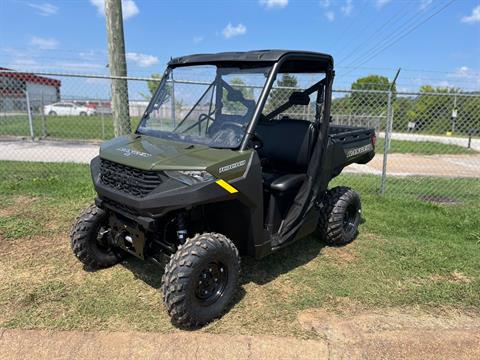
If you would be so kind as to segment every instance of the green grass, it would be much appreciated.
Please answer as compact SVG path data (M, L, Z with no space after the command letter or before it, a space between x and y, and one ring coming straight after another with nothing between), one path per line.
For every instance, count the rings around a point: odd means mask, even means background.
M41 115L35 115L33 118L33 127L35 137L44 137L45 133L50 138L82 140L101 140L113 138L114 133L112 117L107 115L103 116L98 115L92 116L45 116L45 121L44 123ZM29 137L30 131L28 117L21 115L19 116L0 116L0 135L24 136ZM137 127L139 120L137 116L132 119L132 128Z
M390 153L400 153L402 154L407 153L423 155L448 154L473 154L477 152L475 151L458 145L450 144L446 144L434 142L426 141L417 141L419 142L400 140L392 140L389 154ZM377 153L383 153L384 143L384 139L377 139L376 149Z
M321 308L341 312L346 308L365 309L378 309L394 307L418 307L432 311L438 308L471 311L480 315L480 182L476 179L444 179L422 178L395 179L387 183L388 194L384 197L377 195L379 179L373 176L340 175L332 185L344 184L358 188L362 196L365 223L361 225L360 236L354 243L338 248L326 247L311 236L260 261L244 258L242 285L232 309L223 317L201 330L206 332L236 334L260 334L311 337L316 336L303 330L295 319L301 311L310 308ZM159 289L162 267L130 258L121 265L98 272L86 272L73 256L69 245L68 232L73 219L94 197L87 165L49 164L50 172L46 173L44 164L0 162L0 280L0 327L20 328L138 330L165 332L175 332L163 307ZM419 200L418 196L427 195L456 199L457 205L439 205Z

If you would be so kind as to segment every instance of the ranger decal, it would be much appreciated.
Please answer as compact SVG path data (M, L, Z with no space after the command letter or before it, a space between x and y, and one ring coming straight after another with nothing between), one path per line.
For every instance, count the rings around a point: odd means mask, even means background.
M347 151L346 152L346 157L349 158L365 153L366 153L373 150L373 146L371 143L364 146L356 148L350 149Z
M246 160L242 160L235 163L230 164L219 168L218 171L220 173L221 173L237 168L245 165L246 164Z
M122 152L125 157L126 155L126 157L134 155L135 156L147 158L152 156L151 154L134 150L125 147L121 147L116 149L117 150Z

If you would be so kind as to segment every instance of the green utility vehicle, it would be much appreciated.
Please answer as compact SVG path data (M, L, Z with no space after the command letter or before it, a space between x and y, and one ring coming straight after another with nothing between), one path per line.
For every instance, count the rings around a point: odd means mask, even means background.
M77 218L71 234L71 246L76 257L89 268L104 268L118 263L128 254L144 259L161 259L163 255L171 256L164 272L162 290L165 304L174 324L183 327L197 327L221 315L232 301L238 284L240 269L240 256L251 256L259 259L312 233L332 245L343 245L355 239L360 221L361 203L357 193L346 187L327 188L329 181L351 163L365 164L374 157L375 136L374 129L332 125L330 113L334 72L332 56L326 54L302 51L265 50L259 51L192 55L171 60L134 134L119 137L104 143L91 163L91 173L97 195L96 202Z

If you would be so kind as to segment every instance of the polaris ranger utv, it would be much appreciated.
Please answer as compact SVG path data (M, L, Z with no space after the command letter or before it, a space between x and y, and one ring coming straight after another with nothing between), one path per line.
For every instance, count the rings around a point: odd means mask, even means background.
M91 161L91 173L97 195L96 202L77 218L71 234L72 249L77 258L90 268L102 268L117 264L128 253L141 259L171 256L164 272L162 290L165 305L174 323L182 327L196 327L220 316L234 296L240 272L240 256L252 256L259 259L314 232L327 244L340 245L348 243L356 237L360 219L361 206L359 195L347 187L338 187L328 190L328 182L351 163L366 163L374 157L375 134L373 129L332 125L330 114L334 70L332 56L320 53L297 51L267 50L194 55L176 58L170 61L161 81L146 110L135 133L102 143L99 156Z

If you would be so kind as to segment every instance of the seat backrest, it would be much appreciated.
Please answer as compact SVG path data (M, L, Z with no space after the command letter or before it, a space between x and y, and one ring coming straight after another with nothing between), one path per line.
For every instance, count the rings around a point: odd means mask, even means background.
M303 120L286 119L259 122L255 130L263 143L262 148L258 151L261 158L265 159L269 167L279 170L291 173L305 173L307 169L310 158L313 148L315 137L315 127L311 122Z

